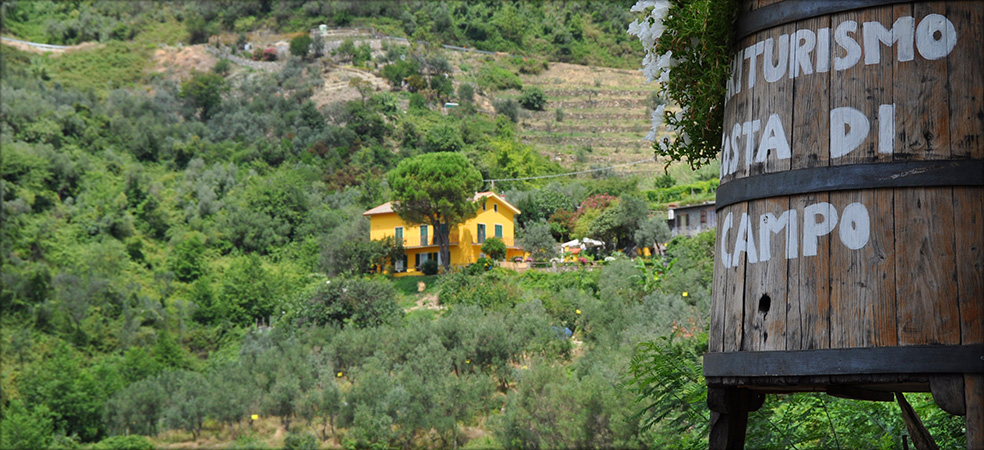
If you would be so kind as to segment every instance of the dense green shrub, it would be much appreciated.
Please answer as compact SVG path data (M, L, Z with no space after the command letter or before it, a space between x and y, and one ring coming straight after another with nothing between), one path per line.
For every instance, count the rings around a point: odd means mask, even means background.
M485 64L479 70L477 75L479 86L487 90L495 90L522 89L522 82L516 74L505 68L494 64Z
M522 57L516 56L511 59L510 62L517 67L519 72L523 74L537 75L549 68L549 63L546 61L531 57Z
M213 317L223 321L227 320L233 324L244 326L252 324L258 320L266 322L272 315L279 298L280 286L276 279L265 266L262 259L256 253L233 259L221 280L216 302L213 307Z
M138 435L119 435L105 438L92 446L92 450L154 450L155 446L146 437Z
M499 268L495 268L475 277L465 272L459 272L447 275L442 281L439 301L445 305L474 305L486 310L499 310L511 308L521 301L522 293L506 270Z
M514 99L504 99L493 102L493 105L497 113L506 117L515 124L519 119L519 105Z
M191 105L200 110L200 116L203 121L208 120L219 107L222 101L222 95L229 90L222 76L217 73L205 72L195 72L189 79L182 84L179 97L188 99Z
M406 80L407 85L410 92L419 93L423 91L427 88L427 83L426 78L418 74L414 74L407 77Z
M54 429L49 409L43 404L30 409L19 399L13 399L4 410L3 420L0 424L0 441L4 447L13 450L31 450L49 448Z
M318 441L316 437L309 433L304 433L290 432L284 440L284 450L316 450L318 447Z
M365 240L364 236L342 241L334 248L334 253L331 264L327 267L329 273L333 275L342 274L352 274L357 275L384 271L397 259L402 257L403 252L402 243L397 243L392 236L379 240Z
M474 101L474 97L475 93L473 85L469 83L461 83L458 88L458 95L459 101L465 103L469 103Z
M410 95L409 100L408 106L410 111L422 112L428 110L427 98L420 94L415 92Z
M454 92L452 81L447 75L439 74L430 78L430 88L442 98L449 98Z
M400 88L403 81L407 78L414 75L419 75L419 66L414 60L402 60L398 59L384 66L381 71L382 76L387 79L394 90Z
M494 237L490 237L481 245L481 252L485 254L494 261L500 261L505 258L507 250L505 243L501 239Z
M337 51L341 55L351 61L354 66L361 66L366 61L371 60L371 48L367 42L357 47L351 39L343 41Z
M464 146L460 130L455 124L445 121L430 128L427 132L424 138L424 150L430 152L456 152L462 150Z
M75 434L85 442L91 442L103 437L102 406L107 396L104 385L108 380L96 378L89 368L84 366L80 355L63 340L42 362L33 366L31 371L21 378L18 387L26 402L34 407L33 413L36 417L41 416L39 425L43 425L43 410L37 409L44 404L49 410L55 431L67 435Z
M386 280L363 278L329 280L326 284L318 286L306 299L294 318L295 324L304 325L351 324L358 327L367 327L380 325L400 316L401 312L395 301L396 292L391 283Z
M310 50L312 42L312 38L308 35L305 34L294 38L291 40L289 48L290 53L294 56L302 58L306 58Z
M438 273L439 265L436 259L429 259L420 264L420 271L425 275L434 275Z
M528 87L523 90L519 99L519 103L525 108L531 110L542 111L547 103L546 98L542 90L537 87Z
M713 199L713 195L720 184L718 178L709 180L696 182L684 185L672 185L664 188L665 182L661 182L657 183L657 189L644 191L647 199L651 202L663 204L673 202L678 202L686 198L691 198L697 200L705 198Z
M223 58L218 61L213 67L212 71L222 76L226 76L231 70L232 66L229 60Z
M483 257L477 259L476 262L469 265L463 271L469 275L480 275L492 268L496 267L495 261L489 258Z
M200 233L194 233L184 237L174 248L174 253L170 262L170 266L177 279L184 282L192 282L204 274L206 269L205 265L204 256L205 247Z

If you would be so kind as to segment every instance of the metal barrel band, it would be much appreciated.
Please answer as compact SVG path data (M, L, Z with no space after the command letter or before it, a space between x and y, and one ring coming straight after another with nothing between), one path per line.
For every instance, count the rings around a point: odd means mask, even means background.
M833 191L886 188L906 188L956 186L984 186L984 160L968 159L962 160L920 161L860 164L802 169L757 175L736 179L720 185L716 194L716 209L721 209L732 204L781 196Z
M834 14L858 9L889 5L900 3L909 3L913 0L826 0L822 1L802 0L800 1L787 1L771 5L746 13L739 17L735 23L735 41L739 40L760 31L788 23L823 15Z
M984 374L984 344L964 345L881 347L787 351L723 352L705 353L704 358L704 377L752 377L850 375L869 374Z

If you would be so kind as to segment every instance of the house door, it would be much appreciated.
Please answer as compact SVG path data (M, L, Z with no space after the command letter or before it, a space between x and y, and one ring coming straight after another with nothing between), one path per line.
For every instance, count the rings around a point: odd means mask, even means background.
M422 225L420 229L420 245L423 246L429 245L428 238L428 226L426 225Z

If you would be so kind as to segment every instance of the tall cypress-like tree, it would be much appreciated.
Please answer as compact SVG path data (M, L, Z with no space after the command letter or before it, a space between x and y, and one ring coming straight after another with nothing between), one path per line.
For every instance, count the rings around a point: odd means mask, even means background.
M444 267L450 268L450 250L449 231L455 226L477 215L479 203L474 200L474 193L481 187L482 175L467 158L459 153L437 152L422 155L401 161L397 167L386 176L394 196L394 211L407 223L413 225L427 224L432 227Z

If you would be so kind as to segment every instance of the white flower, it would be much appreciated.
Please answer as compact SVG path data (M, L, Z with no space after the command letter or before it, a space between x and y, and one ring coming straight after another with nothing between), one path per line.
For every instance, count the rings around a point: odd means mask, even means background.
M632 12L645 12L646 9L652 8L649 14L641 20L636 20L631 23L627 31L631 34L639 38L647 52L650 51L656 41L664 30L663 21L669 9L669 4L667 0L641 0L629 10Z
M670 70L668 69L662 71L657 81L662 84L668 83Z
M650 131L644 139L650 141L656 141L656 133L658 129L663 123L664 119L665 105L659 105L653 112L651 118L651 122L652 126Z
M657 69L670 69L676 66L677 62L673 57L673 52L669 50L666 54L661 55L657 58L656 63Z
M656 0L639 0L635 5L630 8L630 12L635 12L637 13L644 12L647 8L656 6L657 2Z
M635 20L629 24L628 33L638 37L645 51L645 55L642 64L642 71L648 82L657 81L664 84L668 82L670 71L676 64L671 51L661 55L654 54L657 41L665 29L663 22L669 11L670 5L668 0L639 0L629 11L636 13L644 13L644 18ZM653 112L651 120L653 126L644 139L655 142L658 129L663 125L665 117L665 106L661 105Z

